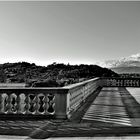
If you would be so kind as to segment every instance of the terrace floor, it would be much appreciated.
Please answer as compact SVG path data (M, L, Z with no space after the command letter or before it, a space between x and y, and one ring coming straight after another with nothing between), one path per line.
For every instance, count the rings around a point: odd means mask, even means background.
M19 120L13 120L1 118L0 123L0 139L3 139L9 136L10 139L14 138L15 139L26 139L31 138L36 139L53 139L65 137L64 139L69 139L72 137L84 139L98 139L102 138L112 139L110 138L117 139L121 139L132 138L134 137L140 139L140 105L136 98L140 95L134 96L124 88L114 87L116 88L110 87L103 87L99 93L99 91L89 97L84 105L79 108L79 109L70 120L29 120L25 119Z

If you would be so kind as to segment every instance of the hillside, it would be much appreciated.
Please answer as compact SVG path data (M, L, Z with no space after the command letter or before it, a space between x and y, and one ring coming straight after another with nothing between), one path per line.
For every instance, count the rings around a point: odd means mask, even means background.
M1 64L0 67L0 82L11 83L25 83L29 85L30 86L63 86L69 84L78 82L95 77L102 77L118 76L117 74L110 70L106 68L102 68L96 65L82 65L84 64L78 65L72 65L58 64L54 63L46 67L42 66L38 66L33 63L32 64L25 62L21 62L17 63L9 63Z

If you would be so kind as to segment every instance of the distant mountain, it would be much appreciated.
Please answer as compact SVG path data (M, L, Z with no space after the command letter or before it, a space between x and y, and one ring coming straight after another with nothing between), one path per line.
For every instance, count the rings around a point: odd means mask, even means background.
M118 73L122 73L120 74L125 73L140 73L140 53L134 55L132 55L128 57L119 59L120 60L109 60L105 62L105 66L109 68L115 72Z
M9 63L1 64L0 67L0 82L15 83L28 83L32 85L32 83L39 83L37 86L61 86L78 82L95 77L107 77L114 76L114 77L118 76L117 74L109 69L100 67L101 66L93 65L83 65L85 64L77 65L70 65L68 64L66 65L62 63L58 64L54 63L46 67L40 66L38 66L33 63L32 64L25 62L20 62L16 63ZM45 85L44 83L41 83L45 81Z
M110 69L119 74L121 74L125 73L129 74L133 73L140 74L140 67L132 66L130 67L120 67L112 68Z

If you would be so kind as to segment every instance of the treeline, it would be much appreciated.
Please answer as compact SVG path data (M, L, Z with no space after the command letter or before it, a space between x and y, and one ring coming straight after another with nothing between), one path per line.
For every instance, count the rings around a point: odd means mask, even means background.
M58 86L62 86L70 84L75 83L86 80L91 78L98 77L116 77L118 76L116 73L109 69L100 67L96 65L87 65L83 64L79 65L72 65L60 63L59 64L55 63L48 65L47 67L43 66L38 66L33 63L32 64L25 62L21 62L17 63L9 63L1 64L0 67L0 82L15 83L21 83L25 82L28 86L47 86L51 87L53 86L57 87Z

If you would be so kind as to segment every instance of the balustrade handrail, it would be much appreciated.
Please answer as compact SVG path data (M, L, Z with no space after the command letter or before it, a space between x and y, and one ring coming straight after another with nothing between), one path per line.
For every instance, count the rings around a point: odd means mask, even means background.
M77 83L72 84L62 87L64 89L70 89L75 88L79 86L82 86L90 82L91 82L101 79L98 77L91 79Z
M57 87L0 87L0 93L6 91L17 91L15 92L22 91L27 91L25 92L32 91L50 91L54 92L55 95L57 93L55 91L65 94L66 93L62 91L68 91L68 89L67 88Z
M95 78L91 79L77 83L72 84L62 87L15 87L13 86L9 87L3 86L5 87L0 87L0 93L4 91L17 91L15 90L20 91L39 91L37 90L46 91L50 91L54 92L55 95L57 93L53 91L56 91L63 94L67 94L67 91L71 89L76 88L80 86L82 86L90 82L93 82L102 78L97 77Z
M1 89L6 90L10 90L8 89L13 90L11 89L16 90L14 89L21 90L59 90L70 89L75 88L75 87L84 85L90 82L95 81L100 79L102 78L97 77L92 79L91 79L77 83L72 84L64 86L65 87L19 87L9 86L11 87L4 86L0 86L0 91Z

